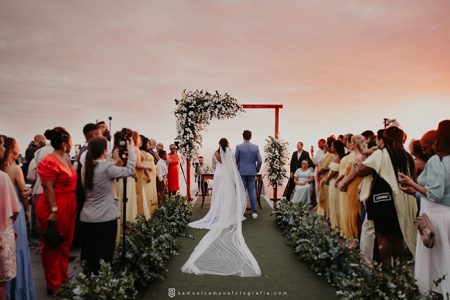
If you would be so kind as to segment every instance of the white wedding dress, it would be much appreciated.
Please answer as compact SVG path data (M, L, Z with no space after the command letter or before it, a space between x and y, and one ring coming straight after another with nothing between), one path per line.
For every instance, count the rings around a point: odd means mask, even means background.
M189 223L188 226L199 229L210 229L214 228L220 219L223 214L222 212L225 208L223 203L228 199L230 191L229 187L225 186L222 179L223 173L223 168L221 164L217 159L215 155L213 155L213 166L216 166L214 177L212 193L211 202L210 208L208 212L202 219ZM243 215L244 211L241 216L242 221L246 219Z
M196 247L185 264L181 267L182 272L191 273L198 275L204 274L223 275L234 275L243 277L260 276L261 272L258 264L245 242L242 233L242 218L246 207L245 190L239 173L236 164L234 155L228 147L225 153L221 148L220 153L222 163L218 163L215 171L214 180L213 201L220 199L217 204L221 206L217 221L210 231L206 234Z

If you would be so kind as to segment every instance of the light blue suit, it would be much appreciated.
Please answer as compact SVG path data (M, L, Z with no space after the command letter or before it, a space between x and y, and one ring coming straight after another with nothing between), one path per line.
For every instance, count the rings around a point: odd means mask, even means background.
M253 144L248 141L244 141L244 143L237 145L235 153L237 166L245 187L247 189L251 203L252 211L256 213L257 207L256 207L255 184L255 176L259 171L262 165L262 161L258 146Z

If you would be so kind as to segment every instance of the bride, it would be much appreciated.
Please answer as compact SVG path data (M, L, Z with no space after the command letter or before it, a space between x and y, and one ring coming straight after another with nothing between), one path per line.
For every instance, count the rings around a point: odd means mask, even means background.
M202 219L189 223L188 226L199 229L211 229L215 227L218 223L219 219L224 216L223 211L225 207L223 203L231 196L229 187L224 184L222 177L224 176L223 173L224 168L222 166L220 152L220 147L219 150L215 151L212 159L213 161L212 165L215 166L214 178L210 209L206 215ZM228 146L228 141L224 138L218 142L226 143ZM246 219L243 215L245 208L241 215L241 221ZM228 152L234 157L229 149L228 148ZM228 179L232 180L230 176Z
M250 251L246 244L242 234L242 225L243 215L246 205L244 187L236 165L234 154L229 148L227 139L223 138L219 142L220 148L215 153L215 158L217 162L214 178L214 186L210 213L213 209L213 205L216 205L215 212L215 225L208 228L212 228L203 238L196 247L185 264L181 269L184 273L223 275L234 275L243 277L260 276L261 272L258 263Z

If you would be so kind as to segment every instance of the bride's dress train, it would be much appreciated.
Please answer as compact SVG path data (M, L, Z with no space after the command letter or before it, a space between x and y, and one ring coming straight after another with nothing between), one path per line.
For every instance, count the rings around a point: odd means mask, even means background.
M181 269L184 273L223 275L234 275L243 277L260 276L261 272L258 264L245 242L242 233L242 219L246 204L244 187L237 169L234 156L229 148L226 152L220 151L222 163L218 163L215 173L214 184L214 188L222 200L218 203L221 207L217 222L213 227L203 238L196 247L187 261Z

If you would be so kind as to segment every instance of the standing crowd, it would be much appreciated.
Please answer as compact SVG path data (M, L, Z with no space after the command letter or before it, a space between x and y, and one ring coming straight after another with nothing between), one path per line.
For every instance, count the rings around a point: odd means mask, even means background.
M362 255L368 263L375 261L391 266L396 259L402 261L408 251L415 259L415 277L422 292L432 291L444 295L450 292L450 195L450 120L444 120L438 124L437 129L426 132L420 140L412 140L407 151L404 147L407 136L396 121L374 133L368 130L359 135L348 134L319 140L318 145L320 150L311 158L307 152L303 150L303 144L299 142L291 160L291 177L284 194L292 202L308 203L317 207L317 213L325 218L333 229L337 230L346 239L354 240L355 246L359 246ZM426 227L430 232L417 230L415 224L424 224L424 217L427 221ZM430 248L430 238L434 242ZM439 286L434 284L441 279Z
M83 128L85 142L72 160L69 155L72 149L72 136L62 127L56 127L36 136L25 151L26 160L22 168L17 163L20 151L14 138L0 135L0 299L35 299L35 289L32 277L28 234L40 237L40 250L49 295L57 293L68 278L69 251L74 247L80 247L80 254L86 273L98 273L100 260L112 262L123 222L135 222L138 217L151 218L165 194L175 195L180 189L180 157L175 144L170 144L168 154L163 145L126 127L113 135L113 141L106 122L86 124ZM411 141L408 152L404 147L407 136L396 122L374 133L369 130L357 135L332 136L318 141L318 150L310 155L299 141L290 162L290 177L284 196L294 202L317 206L317 213L322 216L345 238L353 240L369 264L374 260L390 266L395 259L402 260L408 250L415 258L415 276L420 289L425 292L432 290L444 295L450 291L450 180L450 119L438 123L438 129L426 132L420 140ZM425 215L429 219L434 235L434 245L430 248L425 245L414 224L416 217ZM197 177L210 171L201 159L196 169ZM257 217L255 200L251 199L253 215ZM433 282L447 275L437 287ZM249 182L248 188L254 188L254 182ZM126 214L121 213L126 202ZM250 141L251 134L243 139Z
M72 248L80 247L80 259L87 274L98 273L100 260L111 262L118 244L120 233L119 223L136 221L138 217L151 218L160 204L164 194L175 195L179 190L179 167L180 159L175 145L169 145L170 153L166 153L163 145L132 130L125 128L115 133L112 143L109 129L105 122L86 124L83 129L85 142L80 149L76 149L76 156L71 159L72 137L64 127L56 127L36 136L25 151L26 160L22 167L18 164L20 150L14 138L0 135L0 299L35 299L35 289L32 275L29 241L29 235L39 237L40 243L39 247L49 296L56 294L68 278L69 253ZM121 214L124 202L126 200L126 215Z

